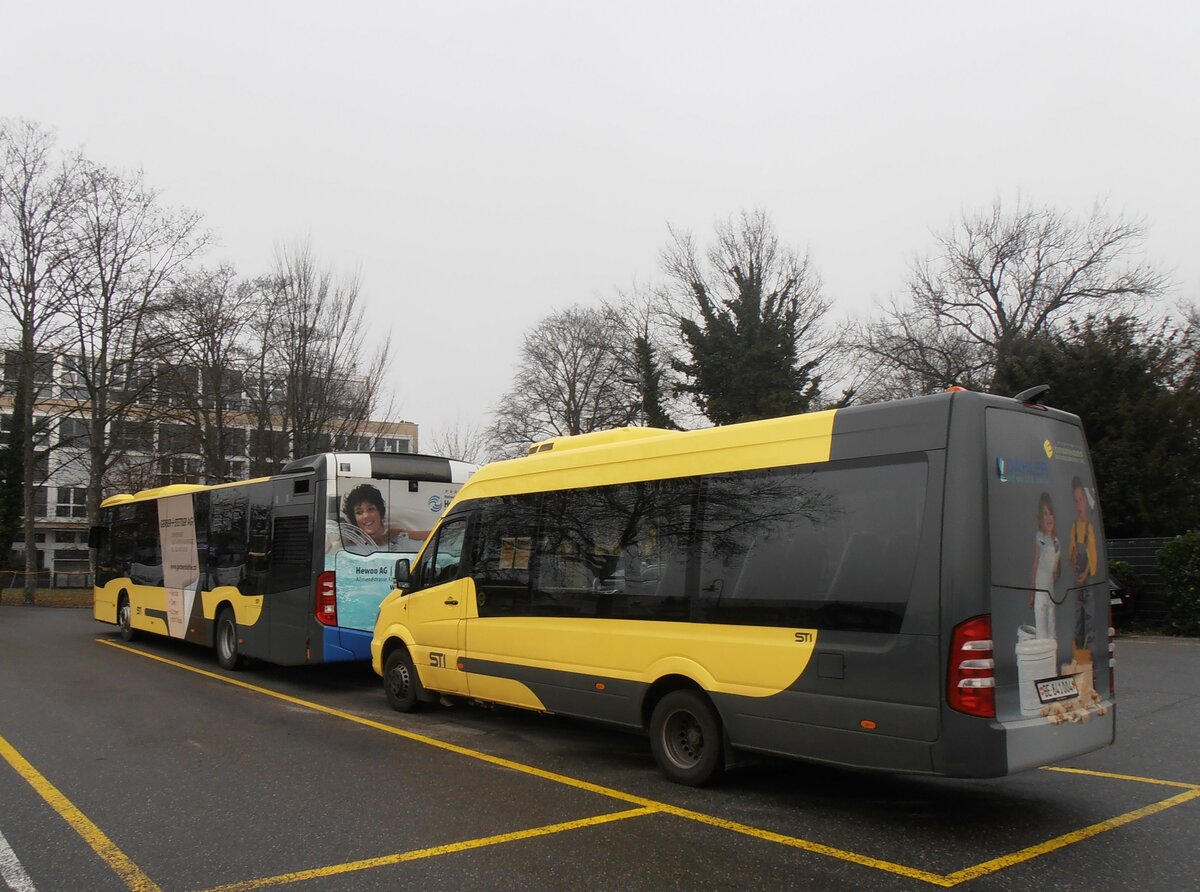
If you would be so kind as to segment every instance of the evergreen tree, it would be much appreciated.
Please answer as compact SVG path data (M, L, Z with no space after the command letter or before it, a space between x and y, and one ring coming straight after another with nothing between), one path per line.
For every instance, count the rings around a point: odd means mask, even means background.
M664 265L679 295L687 295L696 313L680 317L680 329L687 358L675 361L673 368L684 376L679 390L691 394L697 406L712 423L723 424L801 413L811 408L820 395L820 378L815 372L824 352L817 339L817 324L830 305L821 297L819 279L809 268L808 259L780 246L771 221L761 212L743 213L736 226L732 221L717 227L717 242L701 263L689 234L673 233L675 243L664 253Z
M1009 396L1037 383L1051 385L1045 403L1081 416L1087 436L1103 508L1106 535L1116 538L1173 535L1200 527L1200 391L1198 387L1195 331L1192 326L1150 326L1126 315L1074 322L1063 335L1045 335L1013 344L1008 357L998 365L992 390Z

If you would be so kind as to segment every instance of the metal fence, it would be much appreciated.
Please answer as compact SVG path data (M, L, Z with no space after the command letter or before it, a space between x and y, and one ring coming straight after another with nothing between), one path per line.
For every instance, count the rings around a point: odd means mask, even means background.
M1167 610L1163 597L1164 584L1157 560L1157 551L1172 539L1165 537L1157 538L1115 539L1107 540L1107 556L1110 561L1123 561L1133 566L1144 585L1144 590L1137 608L1138 619L1159 622L1166 618Z

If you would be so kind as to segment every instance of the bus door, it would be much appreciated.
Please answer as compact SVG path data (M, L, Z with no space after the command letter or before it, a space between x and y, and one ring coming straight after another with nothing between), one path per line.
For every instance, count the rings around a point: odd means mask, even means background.
M466 694L466 674L458 669L463 646L464 626L468 604L472 599L472 579L464 574L463 551L467 528L466 516L442 523L435 539L426 547L414 572L416 591L407 596L407 624L414 638L412 657L424 684L429 688L449 693Z
M314 596L312 586L313 569L315 486L311 476L274 480L272 485L271 526L271 546L264 601L270 629L270 660L283 665L294 665L308 662L310 623L314 610Z

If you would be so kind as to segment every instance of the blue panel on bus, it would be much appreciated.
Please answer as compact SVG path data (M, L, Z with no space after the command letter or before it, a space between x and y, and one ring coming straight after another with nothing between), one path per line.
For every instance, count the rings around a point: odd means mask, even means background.
M325 662L346 661L364 661L370 659L370 645L373 633L363 631L341 628L325 628L323 632L323 653Z

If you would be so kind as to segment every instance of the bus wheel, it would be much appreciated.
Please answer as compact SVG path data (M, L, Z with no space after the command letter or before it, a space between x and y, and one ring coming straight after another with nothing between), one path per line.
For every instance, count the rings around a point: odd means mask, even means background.
M226 607L220 611L216 623L216 632L215 641L218 664L223 668L229 670L237 669L240 659L238 648L238 636L237 627L233 612L230 608Z
M134 639L136 633L131 624L131 609L127 595L123 594L119 597L117 611L117 619L120 635L123 640L128 642Z
M653 754L660 768L667 777L678 783L694 786L704 785L719 776L724 767L722 733L720 719L708 699L699 692L688 689L679 689L666 694L655 706L650 723L650 741Z
M419 681L410 656L406 648L398 647L389 656L385 664L383 677L386 696L393 709L402 712L411 712L418 708L420 701Z

